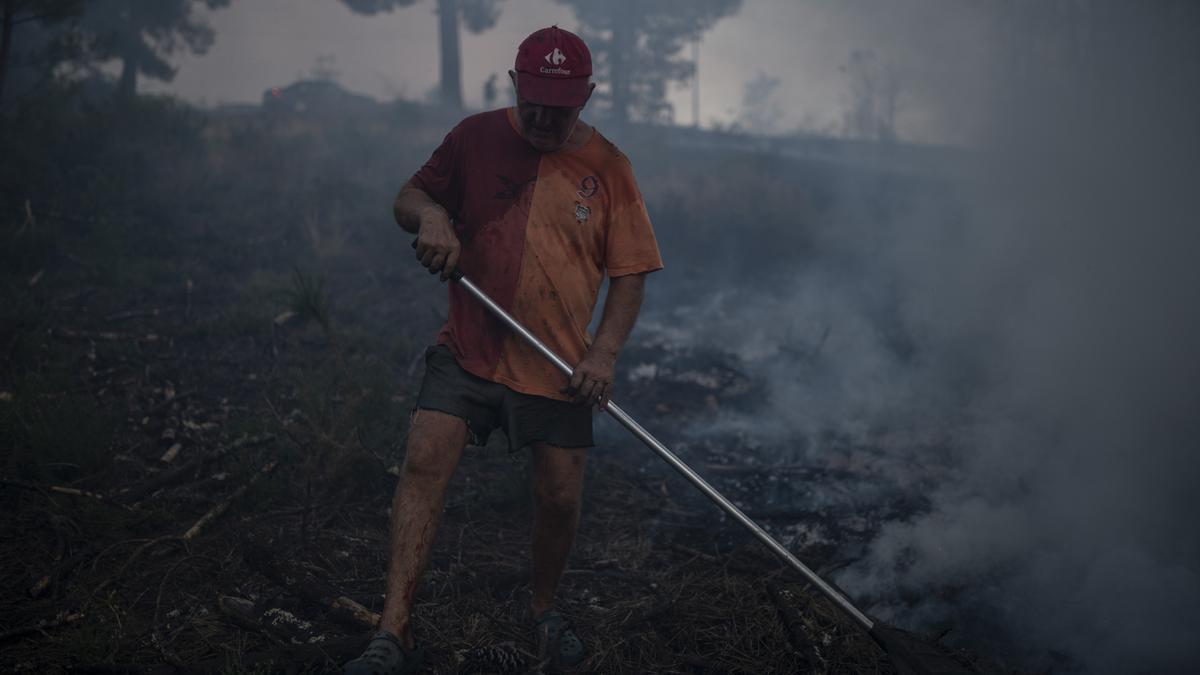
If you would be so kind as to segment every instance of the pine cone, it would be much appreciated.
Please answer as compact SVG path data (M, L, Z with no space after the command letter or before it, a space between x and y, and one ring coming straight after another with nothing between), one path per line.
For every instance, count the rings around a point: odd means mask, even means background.
M512 641L491 645L486 645L466 650L457 651L456 657L459 664L458 671L461 675L480 673L507 675L523 672L526 668L524 656L516 647Z

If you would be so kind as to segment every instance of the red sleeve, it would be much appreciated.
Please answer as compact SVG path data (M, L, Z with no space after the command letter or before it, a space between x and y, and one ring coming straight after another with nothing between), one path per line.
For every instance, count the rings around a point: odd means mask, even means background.
M609 276L614 277L649 272L662 269L663 265L656 240L642 196L634 178L631 165L625 157L621 155L608 179L611 204L605 244L605 265Z
M421 189L446 210L454 220L459 220L464 199L463 142L462 124L458 124L446 135L443 141L426 162L413 176L410 182L411 186Z

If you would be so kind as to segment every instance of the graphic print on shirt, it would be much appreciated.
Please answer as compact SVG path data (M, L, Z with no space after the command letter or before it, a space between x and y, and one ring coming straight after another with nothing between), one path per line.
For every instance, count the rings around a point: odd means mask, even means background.
M581 199L589 199L595 195L598 189L599 185L597 177L593 175L588 175L583 178L580 183L580 189L575 192Z
M528 216L532 202L534 189L537 179L536 175L523 180L516 180L500 174L496 174L501 189L492 198L503 200L516 200L517 205L525 216Z

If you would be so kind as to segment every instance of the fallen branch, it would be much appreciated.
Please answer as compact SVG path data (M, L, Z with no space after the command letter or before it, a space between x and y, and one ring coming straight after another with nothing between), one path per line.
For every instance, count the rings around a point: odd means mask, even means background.
M244 494L263 476L273 471L278 461L272 460L265 465L246 482L226 498L201 517L181 538L185 542L193 539L211 522L227 511L233 502Z
M275 436L269 433L253 436L243 437L211 453L197 457L172 469L164 471L154 478L147 480L120 494L118 498L127 503L134 503L163 488L183 481L186 477L233 451L265 444L274 440ZM177 395L174 400L181 398Z
M127 559L112 577L108 578L93 589L89 595L89 603L103 590L122 576L125 571L146 551L155 546L161 543L174 542L181 542L182 538L175 536L163 536L146 541L133 551Z
M7 630L0 633L0 642L6 641L29 634L63 626L79 621L83 616L82 612L61 612L54 619L42 620L34 624Z
M113 322L126 320L136 318L158 317L162 311L168 311L171 309L161 310L157 308L145 310L127 310L110 314L102 319L106 322Z
M29 590L30 598L37 598L53 585L61 580L77 566L94 555L97 549L93 546L87 545L83 549L61 561L51 572L42 576Z
M44 493L48 492L53 493L88 498L107 503L111 503L127 510L133 508L124 504L117 504L109 500L105 495L76 488L57 485L43 485L15 479L0 478L0 484Z
M149 540L137 548L113 576L103 582L92 591L89 598L94 598L102 590L122 576L126 569L146 551L161 543L176 542L185 544L196 537L204 527L224 513L236 499L242 495L264 475L271 472L278 463L274 460L269 462L245 483L225 499L207 512L181 536L168 535Z
M138 336L110 331L78 331L62 328L57 328L52 330L52 336L65 339L94 341L93 340L111 341L134 340L138 338Z

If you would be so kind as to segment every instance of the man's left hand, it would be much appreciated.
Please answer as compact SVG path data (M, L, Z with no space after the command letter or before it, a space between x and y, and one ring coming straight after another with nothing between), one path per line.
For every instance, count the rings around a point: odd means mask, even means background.
M588 351L574 370L570 382L561 392L572 396L572 401L582 405L595 405L602 410L608 403L614 376L615 356L593 348Z

